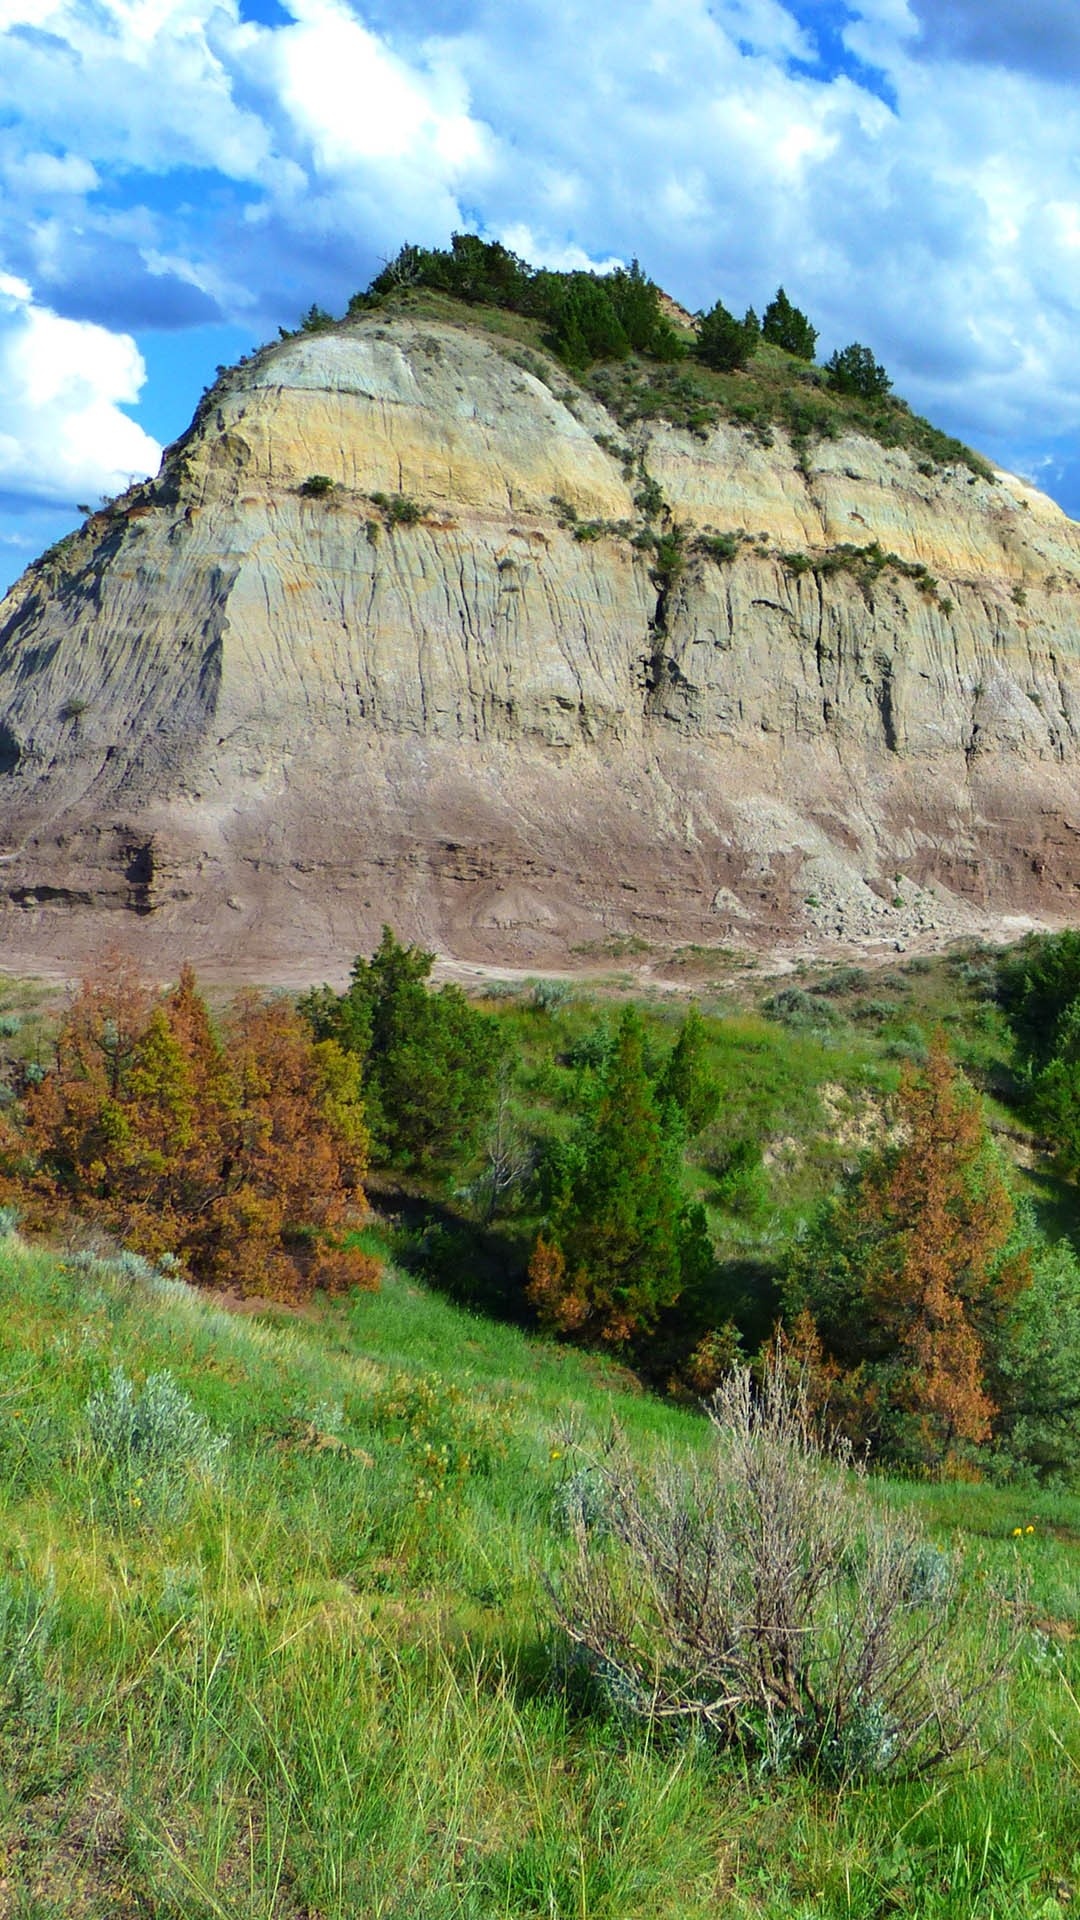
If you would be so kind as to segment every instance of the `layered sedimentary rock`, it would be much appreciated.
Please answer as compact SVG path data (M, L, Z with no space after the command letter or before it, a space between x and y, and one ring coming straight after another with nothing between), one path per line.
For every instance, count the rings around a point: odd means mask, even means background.
M500 340L465 327L374 315L341 331L301 336L257 356L214 390L154 481L134 490L27 572L0 607L0 934L9 953L79 955L134 913L149 948L287 972L357 951L385 921L462 957L541 963L610 933L674 941L908 940L1012 916L1070 917L1080 883L1080 527L1020 480L917 466L908 452L854 436L799 450L723 423L702 439L660 423L625 432L559 372L539 379ZM640 504L643 472L652 478L651 533L681 540L673 565L659 561Z

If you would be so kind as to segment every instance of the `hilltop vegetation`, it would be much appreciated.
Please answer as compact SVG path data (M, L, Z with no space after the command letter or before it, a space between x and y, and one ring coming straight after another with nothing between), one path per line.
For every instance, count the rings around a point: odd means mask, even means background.
M732 420L765 445L776 427L784 429L803 458L815 442L849 431L867 435L885 446L904 446L929 472L962 464L981 478L993 478L986 460L920 417L891 392L891 380L870 349L856 341L835 351L823 367L814 364L818 330L780 286L759 319L751 308L740 321L719 300L690 326L637 264L604 274L536 269L501 245L459 232L446 249L405 246L348 306L347 322L384 309L468 321L522 347L544 348L597 398L624 428L657 417L704 437L720 419ZM301 331L317 331L343 323L314 305L301 322ZM549 380L553 369L536 353L529 369Z

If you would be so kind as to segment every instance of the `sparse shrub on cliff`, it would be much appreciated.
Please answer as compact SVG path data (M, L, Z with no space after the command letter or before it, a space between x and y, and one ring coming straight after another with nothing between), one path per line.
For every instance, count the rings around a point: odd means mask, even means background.
M867 598L880 575L887 571L910 581L931 601L938 600L938 583L924 563L906 560L893 552L886 552L876 539L861 547L848 543L843 543L814 555L796 552L782 553L779 558L786 571L795 577L812 571L820 579L843 573L852 577ZM947 610L942 600L942 609Z
M301 484L299 491L304 497L324 497L332 492L335 487L335 483L331 477L323 474L314 474L308 476Z
M674 523L658 535L653 535L651 544L653 559L650 571L650 578L659 591L669 590L678 581L685 569L687 552L685 527L678 523Z
M815 440L836 438L839 430L835 411L826 404L792 395L785 400L783 412L783 421L798 451Z
M695 536L692 543L693 551L719 564L725 564L737 557L740 541L738 534L729 532L717 534L700 533Z
M410 496L399 494L388 495L380 490L368 494L371 503L380 509L389 528L401 526L414 526L424 519L427 509Z
M659 482L642 467L640 474L640 483L633 497L634 505L645 520L650 521L662 513L665 504L663 492Z
M584 521L576 520L572 527L573 539L579 543L586 544L594 542L602 538L630 539L634 531L633 523L626 520L615 521L605 520Z

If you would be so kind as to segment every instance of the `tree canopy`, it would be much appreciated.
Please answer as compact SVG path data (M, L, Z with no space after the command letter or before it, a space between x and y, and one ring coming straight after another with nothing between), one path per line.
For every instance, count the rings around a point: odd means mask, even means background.
M499 1069L507 1044L496 1020L472 1007L457 986L429 987L434 954L415 945L403 946L389 927L384 927L380 944L372 958L356 957L347 991L339 997L329 988L318 989L301 1000L300 1009L319 1038L334 1041L361 1064L373 1162L437 1175L466 1164L495 1108Z
M832 1405L858 1437L891 1458L918 1466L941 1465L990 1437L996 1409L988 1380L1003 1315L1028 1276L1023 1257L1009 1255L1014 1215L1012 1199L974 1091L951 1062L942 1034L935 1036L925 1068L905 1072L894 1116L895 1135L822 1208L791 1263L786 1292L787 1316Z
M562 1193L556 1194L549 1223L538 1241L530 1267L529 1295L545 1325L578 1336L627 1346L653 1330L662 1314L713 1260L702 1209L687 1205L681 1183L681 1134L667 1127L646 1066L641 1016L629 1008L622 1015L606 1067L599 1104L582 1128L579 1153Z
M719 300L702 316L698 331L697 354L704 364L717 371L735 371L746 367L756 348L758 339L757 325L752 315L740 322Z
M836 350L826 363L827 385L836 392L872 400L883 398L891 391L892 379L867 346L855 342L841 350Z
M546 324L548 345L570 366L580 370L595 360L622 359L632 350L663 360L678 359L686 349L661 306L660 290L642 271L637 260L606 274L536 269L500 244L473 234L454 233L448 250L405 245L374 279L366 293L349 304L351 312L368 304L371 299L410 287L430 287L470 303L492 305L534 316Z
M1062 1170L1073 1180L1080 1175L1080 932L1068 928L1055 935L1030 936L1015 953L999 965L998 993L1015 1037L1026 1084L1026 1101L1031 1117L1051 1142Z
M372 1284L372 1260L339 1244L342 1230L367 1210L361 1184L366 1167L367 1139L358 1069L331 1040L316 1046L305 1023L282 1001L242 995L218 1031L188 966L175 987L157 993L123 962L104 965L85 982L58 1029L53 1068L26 1090L18 1125L6 1120L0 1130L0 1163L8 1188L51 1218L69 1209L106 1227L141 1253L178 1255L195 1278L264 1293L287 1293L318 1284Z
M818 334L805 313L791 303L782 285L764 311L761 324L761 332L763 339L801 359L813 362Z

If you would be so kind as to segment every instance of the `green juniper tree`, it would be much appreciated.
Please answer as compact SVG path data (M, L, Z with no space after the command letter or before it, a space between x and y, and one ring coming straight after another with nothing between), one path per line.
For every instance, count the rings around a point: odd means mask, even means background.
M884 367L878 362L869 348L856 342L833 353L826 365L827 383L833 391L872 400L884 398L891 390L892 382Z
M550 336L551 346L570 367L581 369L596 360L625 359L630 350L630 341L603 281L587 273L574 273L568 277L564 292L555 309Z
M495 1019L474 1009L457 986L428 987L435 955L415 945L403 946L389 927L384 927L380 946L369 961L358 955L344 996L322 987L305 997L300 1006L319 1038L330 1038L362 1060L364 1096L371 1132L373 1162L440 1176L470 1160L495 1108L500 1067L507 1045Z
M744 369L755 351L758 338L756 323L749 325L750 317L740 322L719 300L702 317L698 328L697 353L700 360L715 371L732 371Z
M816 352L817 333L805 313L792 304L782 286L765 309L761 325L762 339L802 359L812 363Z
M635 257L629 269L619 268L603 277L601 283L632 350L648 354L655 358L668 361L681 358L685 351L684 344L662 310L660 303L660 289L644 274Z
M999 996L1014 1034L1027 1089L1027 1103L1032 1118L1050 1140L1062 1171L1074 1181L1080 1174L1080 932L1069 929L1053 935L1029 937L1014 955L1002 962L998 974Z
M586 1340L599 1338L626 1347L649 1335L664 1312L713 1260L702 1208L687 1205L681 1181L681 1128L667 1125L645 1064L645 1031L639 1015L629 1008L622 1014L596 1112L585 1124L577 1162L562 1193L556 1197L546 1234L539 1239L530 1267L529 1296L546 1325Z
M676 1042L658 1086L658 1096L661 1106L671 1104L682 1117L688 1139L693 1139L705 1129L716 1116L720 1100L719 1090L709 1073L706 1055L707 1038L705 1024L698 1009L692 1008L681 1025Z

